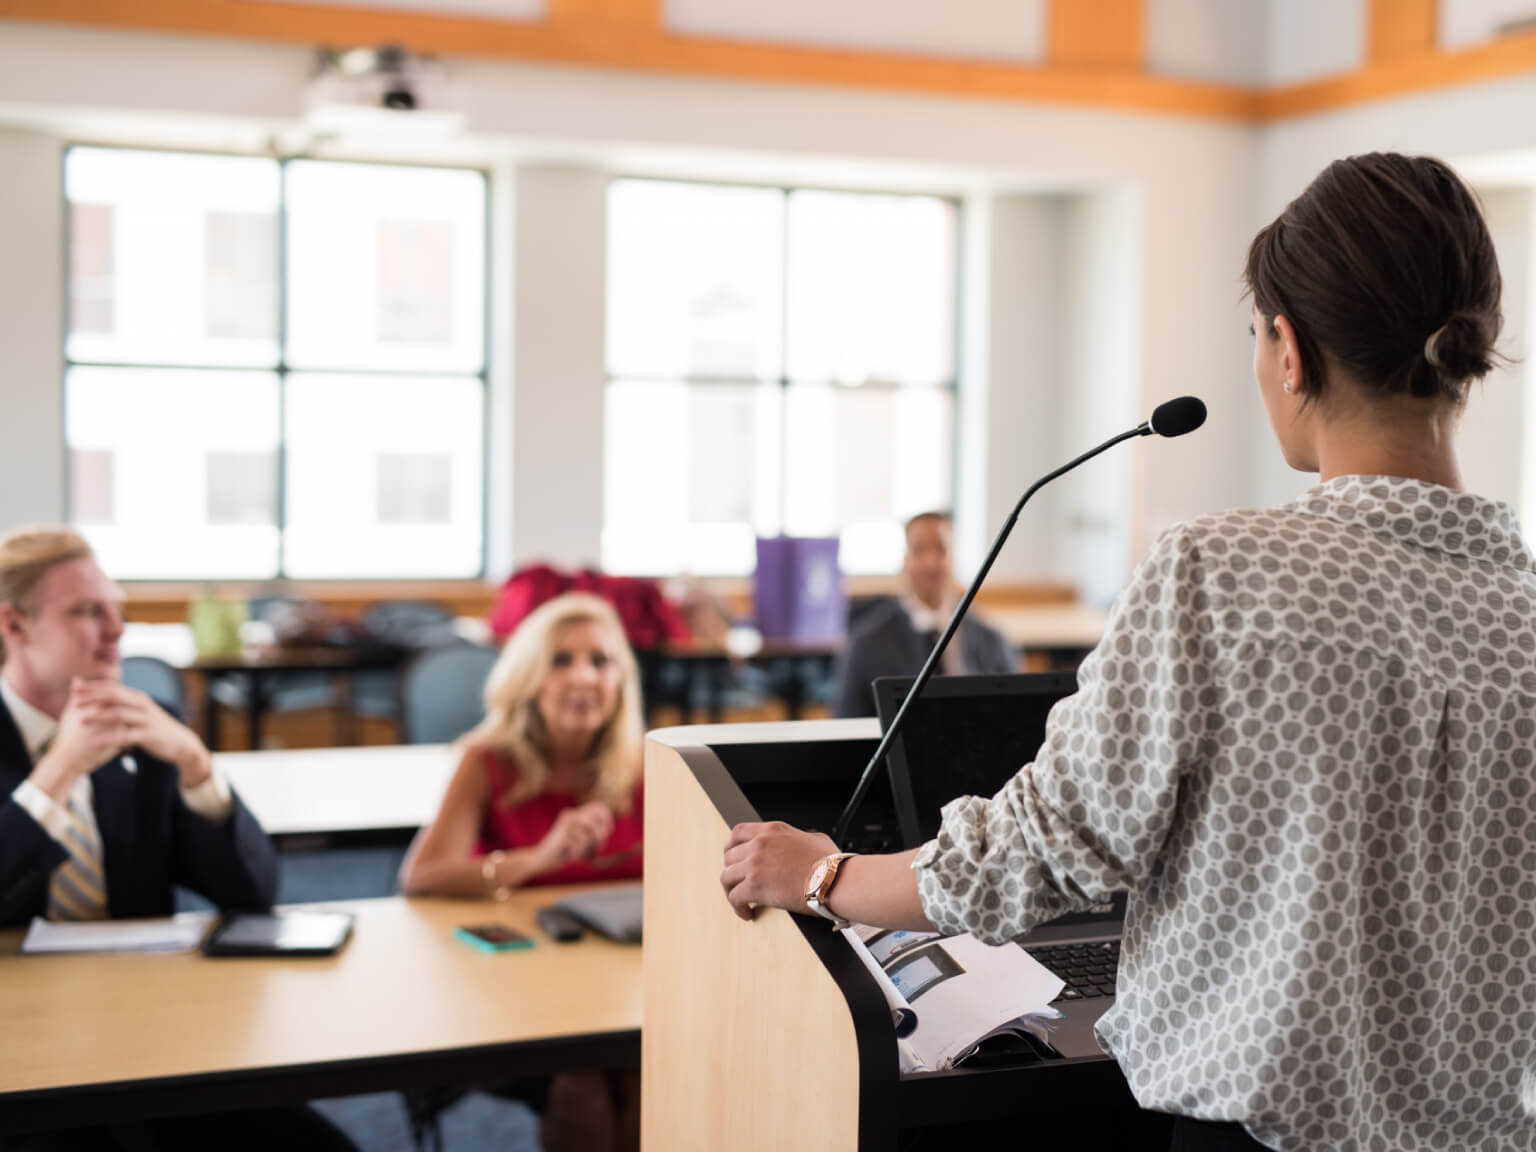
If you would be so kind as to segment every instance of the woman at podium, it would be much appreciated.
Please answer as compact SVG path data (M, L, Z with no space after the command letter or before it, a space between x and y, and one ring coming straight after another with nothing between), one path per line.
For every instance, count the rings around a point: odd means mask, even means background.
M765 904L893 927L935 927L1000 942L1114 891L1131 891L1115 1002L1097 1028L1141 1106L1176 1115L1174 1148L1536 1149L1536 1122L1522 1105L1522 1084L1536 1083L1536 774L1536 566L1511 508L1465 490L1454 435L1471 387L1494 366L1502 278L1477 200L1450 168L1432 159L1374 153L1333 163L1253 241L1247 259L1256 383L1284 460L1320 482L1287 506L1206 515L1162 535L1118 599L1101 643L1079 670L1080 691L1053 709L1040 755L995 796L950 803L936 839L906 855L841 858L830 840L779 825L739 825L730 836L721 883L741 916Z

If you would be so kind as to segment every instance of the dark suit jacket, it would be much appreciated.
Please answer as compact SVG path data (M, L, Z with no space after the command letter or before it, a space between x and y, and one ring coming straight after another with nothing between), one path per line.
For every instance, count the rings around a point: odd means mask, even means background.
M276 895L278 870L275 846L237 796L228 819L216 825L193 812L181 801L176 768L135 748L136 773L129 773L117 759L93 773L94 811L101 835L110 915L114 918L167 916L173 912L173 885L183 885L226 909L269 909ZM49 879L68 854L12 797L15 787L31 773L32 763L10 711L0 702L0 925L17 925L44 914Z
M900 600L892 597L868 609L853 627L838 664L838 715L846 717L875 715L872 681L879 676L916 676L927 657L931 647L915 628ZM973 616L967 615L950 645L959 645L962 669L966 674L1008 674L1018 670L1017 656L1003 636Z

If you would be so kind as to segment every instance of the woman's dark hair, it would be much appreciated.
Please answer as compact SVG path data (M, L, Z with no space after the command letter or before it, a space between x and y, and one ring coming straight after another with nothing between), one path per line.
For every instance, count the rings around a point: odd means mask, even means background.
M1335 364L1370 393L1464 399L1468 382L1486 375L1496 359L1493 347L1502 326L1501 279L1493 244L1474 193L1444 163L1431 158L1377 152L1335 161L1251 243L1243 278L1266 321L1283 314L1295 329L1305 380L1315 396L1326 390L1328 365Z

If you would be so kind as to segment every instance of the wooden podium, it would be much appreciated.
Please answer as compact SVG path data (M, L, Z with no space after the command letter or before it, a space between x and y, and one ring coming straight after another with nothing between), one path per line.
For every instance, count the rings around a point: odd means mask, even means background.
M718 881L730 826L743 821L780 818L800 826L829 828L879 739L873 719L675 728L651 733L646 746L646 827L642 1145L646 1152L857 1152L955 1147L958 1140L1071 1140L1085 1148L1166 1148L1167 1119L1138 1111L1114 1062L1106 1057L901 1076L890 1014L871 974L828 922L767 909L749 923L733 915ZM855 832L862 850L896 848L888 785L874 787Z

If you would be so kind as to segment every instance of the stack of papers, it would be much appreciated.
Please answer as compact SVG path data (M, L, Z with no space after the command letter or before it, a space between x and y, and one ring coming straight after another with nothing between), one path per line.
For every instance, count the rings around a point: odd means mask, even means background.
M896 1030L898 1055L902 1072L949 1070L975 1053L980 1043L995 1036L1028 1034L1047 1041L1051 1022L1062 1015L1050 1005L1066 984L1017 944L987 945L968 934L946 937L934 932L879 929L857 923L843 930L843 935L880 984Z
M170 917L153 919L52 922L39 918L33 918L20 948L23 953L169 952L193 951L199 947L214 917L211 913L189 912Z

